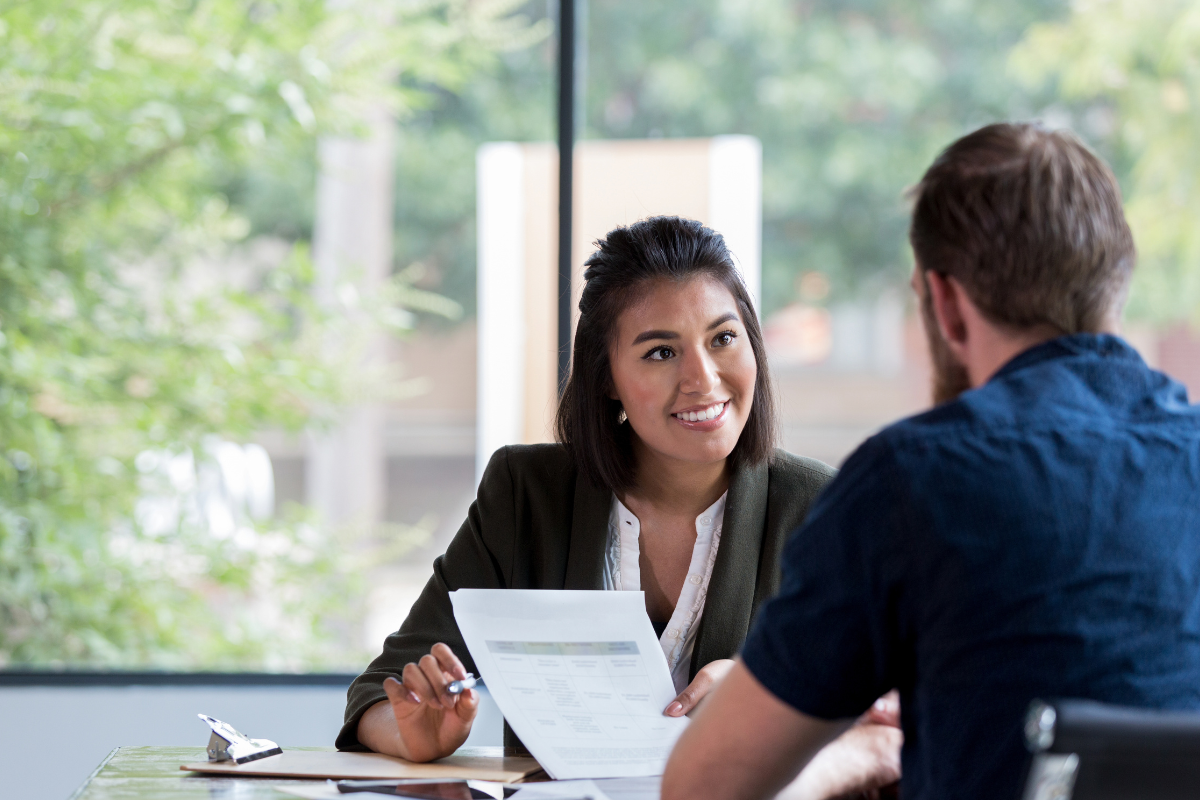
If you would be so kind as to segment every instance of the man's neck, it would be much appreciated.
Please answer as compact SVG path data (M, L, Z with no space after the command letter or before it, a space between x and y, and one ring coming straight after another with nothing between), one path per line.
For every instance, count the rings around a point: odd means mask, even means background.
M1043 343L1064 335L1059 329L1047 324L1018 328L994 323L986 317L964 292L963 301L960 306L963 324L967 330L964 363L972 388L976 388L986 383L1006 364L1021 353ZM1120 335L1120 318L1115 312L1106 319L1097 332Z
M1021 353L1062 334L1048 326L1019 330L1005 329L989 324L978 327L974 335L966 365L972 388L976 388L986 383L1006 364Z

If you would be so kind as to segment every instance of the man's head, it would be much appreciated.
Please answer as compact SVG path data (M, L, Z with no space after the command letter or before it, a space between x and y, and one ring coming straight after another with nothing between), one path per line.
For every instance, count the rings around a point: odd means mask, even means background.
M940 403L985 380L992 373L969 362L980 355L978 335L974 352L967 343L972 326L1020 346L1010 356L1033 343L1061 335L1115 330L1125 299L1135 259L1133 239L1123 213L1119 188L1111 171L1073 135L1028 124L994 124L978 130L951 144L935 161L913 192L915 203L909 239L918 265L913 279L918 292L935 367L935 400Z

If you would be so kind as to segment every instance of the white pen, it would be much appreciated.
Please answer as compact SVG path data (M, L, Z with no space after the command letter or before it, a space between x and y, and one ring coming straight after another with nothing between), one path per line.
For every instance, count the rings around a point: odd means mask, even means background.
M456 680L447 685L447 694L456 695L460 694L466 690L482 685L484 682L482 678L477 678L471 673L467 673L467 678L460 680Z

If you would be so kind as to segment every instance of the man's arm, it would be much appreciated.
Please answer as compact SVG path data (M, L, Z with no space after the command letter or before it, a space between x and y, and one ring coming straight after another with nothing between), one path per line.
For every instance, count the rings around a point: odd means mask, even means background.
M721 685L709 696L677 743L668 762L662 784L662 800L690 800L701 797L711 800L748 800L773 796L791 781L818 751L851 725L853 720L832 722L805 715L777 698L759 683L739 659Z

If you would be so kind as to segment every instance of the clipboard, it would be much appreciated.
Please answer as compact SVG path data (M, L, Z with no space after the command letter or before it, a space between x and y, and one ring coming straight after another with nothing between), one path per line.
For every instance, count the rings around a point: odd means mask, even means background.
M285 778L340 779L393 779L420 778L473 779L507 783L518 783L543 771L535 758L505 755L502 747L460 748L452 755L429 763L417 763L376 753L284 749L282 753L237 765L229 761L206 761L181 765L180 770L216 775L255 776Z

